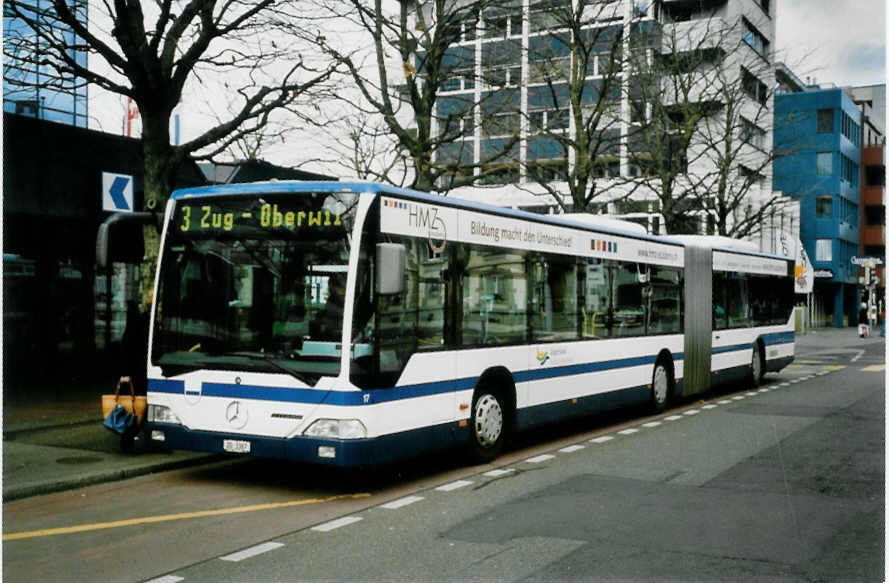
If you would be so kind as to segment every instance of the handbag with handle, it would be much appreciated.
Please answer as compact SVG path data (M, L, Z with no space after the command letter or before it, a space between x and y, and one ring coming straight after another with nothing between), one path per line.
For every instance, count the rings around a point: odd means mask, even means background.
M134 414L128 411L122 406L118 404L113 408L105 418L103 424L104 426L115 433L122 435L130 434L132 430L138 423Z
M108 394L102 395L102 411L103 417L107 419L118 404L127 412L133 414L137 425L141 425L147 406L147 397L143 396L136 396L132 382L124 381L130 386L130 395L120 395L122 381L118 380L114 394Z

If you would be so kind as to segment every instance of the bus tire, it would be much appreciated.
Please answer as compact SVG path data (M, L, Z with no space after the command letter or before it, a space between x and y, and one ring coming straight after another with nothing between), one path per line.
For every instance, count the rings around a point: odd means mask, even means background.
M509 412L502 391L495 390L480 385L476 390L473 396L470 430L469 455L473 462L480 463L487 463L496 458L502 450L507 437L509 426Z
M673 386L673 382L672 367L669 358L664 355L660 355L657 360L652 375L650 407L654 413L661 413L666 409L669 402Z
M763 348L760 340L756 340L753 344L750 367L750 380L753 387L759 387L765 374L765 367L763 357Z

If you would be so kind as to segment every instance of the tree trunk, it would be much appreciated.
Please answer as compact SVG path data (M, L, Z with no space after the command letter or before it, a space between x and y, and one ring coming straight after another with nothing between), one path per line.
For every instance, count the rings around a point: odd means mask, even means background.
M173 188L175 176L179 163L176 148L170 145L169 126L169 115L143 115L143 118L144 192L144 210L162 214ZM145 250L141 272L141 294L144 302L152 291L159 253L160 235L155 225L146 225L143 230Z

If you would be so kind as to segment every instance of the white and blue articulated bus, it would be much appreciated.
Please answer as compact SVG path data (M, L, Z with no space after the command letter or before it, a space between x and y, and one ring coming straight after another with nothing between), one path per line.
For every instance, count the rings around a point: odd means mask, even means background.
M146 435L172 449L239 453L347 466L368 466L451 446L465 446L477 461L494 459L512 433L532 426L627 404L646 404L658 412L672 400L708 390L715 382L746 378L758 384L765 372L779 370L794 359L792 263L790 259L713 245L706 240L682 241L365 183L272 182L178 190L166 208L151 330Z

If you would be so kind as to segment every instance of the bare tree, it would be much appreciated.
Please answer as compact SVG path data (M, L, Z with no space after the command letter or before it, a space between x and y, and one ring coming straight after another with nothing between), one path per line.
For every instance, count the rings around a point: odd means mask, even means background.
M140 0L118 0L89 3L89 21L86 17L88 0L51 0L48 10L36 11L30 1L4 0L4 14L18 19L29 27L30 33L4 39L4 55L31 67L41 66L55 71L42 80L48 84L68 82L87 83L132 99L138 106L142 121L145 205L150 209L163 204L170 194L177 169L189 157L209 158L262 129L275 111L291 106L303 95L322 84L334 72L327 62L315 66L295 51L292 40L301 34L298 25L306 5L298 2L265 0L254 2L206 0L159 0L144 7ZM219 74L227 80L222 96L229 99L232 115L182 145L170 145L170 118L188 83L200 84ZM157 235L145 230L154 240L147 244L149 257L157 256ZM85 51L90 56L88 61L77 57Z
M418 0L411 2L385 3L381 0L369 3L358 0L337 0L318 3L317 10L328 17L351 23L351 47L338 47L336 42L319 33L318 40L324 50L348 71L348 78L356 91L343 90L337 96L354 114L344 117L348 138L337 145L338 152L349 160L359 174L425 191L445 192L449 189L475 183L491 170L490 163L510 157L518 142L517 129L503 140L499 149L479 162L474 158L471 138L488 110L499 110L504 103L485 109L485 102L502 96L492 91L488 98L476 99L475 85L482 82L482 76L477 74L474 36L485 8L493 1L452 2L445 0ZM386 142L380 129L391 137L389 149L408 161L408 173L398 173L402 168L389 156L376 165L366 157L378 155L378 146ZM360 136L354 132L370 131L369 135Z
M622 86L624 82L624 42L627 37L626 23L620 5L587 0L547 0L531 5L528 23L532 32L543 31L547 34L532 37L529 42L528 130L526 168L528 179L537 183L567 212L591 211L595 199L603 193L604 180L619 175ZM567 183L567 196L563 189Z
M764 37L754 37L745 18L730 20L706 14L691 22L661 24L659 36L635 40L631 49L629 95L631 120L628 147L633 191L643 190L654 197L668 233L696 233L703 218L712 233L734 237L755 235L763 218L785 202L785 198L771 193L771 166L776 154L770 141L773 127L769 81L773 77Z

